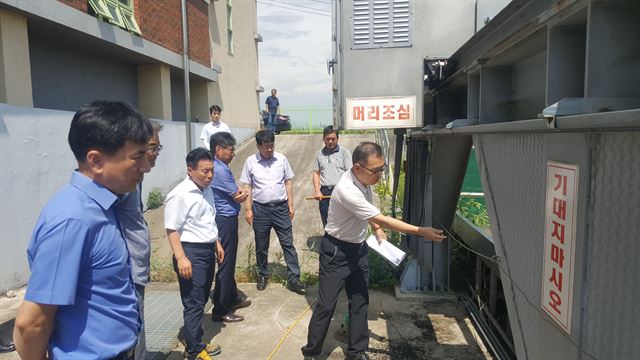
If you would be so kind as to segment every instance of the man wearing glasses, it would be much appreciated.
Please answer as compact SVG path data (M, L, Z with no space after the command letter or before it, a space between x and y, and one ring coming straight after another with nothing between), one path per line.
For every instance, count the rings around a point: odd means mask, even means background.
M14 330L15 344L21 359L105 359L134 360L134 351L141 325L138 304L131 276L127 246L117 219L115 204L119 196L134 190L150 167L146 154L153 129L150 121L125 102L97 101L76 111L70 126L68 141L79 167L72 172L70 182L55 194L44 207L36 224L27 252L31 274L24 299L17 314Z
M135 359L146 359L146 345L144 319L144 302L145 286L150 282L150 256L151 252L150 235L148 228L143 215L142 186L142 181L137 186L135 191L126 194L121 197L116 204L116 213L126 241L129 252L132 279L134 283L139 305L140 317L143 323L139 334L135 352ZM153 121L153 135L148 144L146 155L147 160L151 168L154 167L159 154L163 147L160 143L159 134L162 128L161 124Z
M384 215L372 203L372 185L377 184L386 168L380 145L369 142L364 142L354 149L352 157L353 167L343 174L333 190L324 237L320 245L319 299L309 324L307 344L301 349L305 359L318 359L333 315L340 291L345 287L349 301L349 342L347 352L348 359L364 360L369 359L366 353L369 342L369 335L367 317L369 299L368 292L368 247L365 241L368 235L367 229L370 225L379 243L385 240L386 236L382 228L387 228L395 231L422 236L425 240L438 241L443 240L442 231L427 227L418 227Z
M258 275L257 289L262 291L266 288L269 275L268 268L268 256L271 228L275 230L282 248L287 268L288 278L287 285L288 289L301 294L306 287L300 280L300 270L297 253L293 244L292 221L294 216L292 179L294 175L287 158L282 154L274 151L275 137L273 132L269 130L261 130L255 135L258 153L249 157L245 162L240 178L240 182L244 183L248 194L245 206L245 218L248 224L253 226L255 238Z
M246 201L248 194L244 189L239 189L235 181L229 165L235 155L235 139L230 133L220 132L211 136L210 143L210 148L214 156L214 175L211 185L213 191L216 214L215 220L218 228L218 235L225 254L224 261L220 264L216 275L213 296L214 308L212 312L212 320L230 323L244 320L243 316L233 314L236 309L247 307L252 303L249 299L241 299L238 294L235 278L235 272L238 244L238 216L242 202Z

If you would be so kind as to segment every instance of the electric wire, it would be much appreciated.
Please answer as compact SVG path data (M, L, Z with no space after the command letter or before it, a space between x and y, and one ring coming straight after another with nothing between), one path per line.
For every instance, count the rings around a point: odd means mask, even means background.
M318 299L318 297L316 297L306 308L290 326L281 339L275 348L268 357L267 360L271 360L274 355L278 350L290 333L300 320Z
M548 315L544 312L535 304L530 300L526 293L511 276L501 264L501 258L496 255L489 257L474 250L465 245L462 240L460 240L449 231L438 217L434 215L435 218L439 225L449 237L468 251L493 263L500 269L501 273L507 277L514 288L517 289L521 296L535 311L539 313L544 320L555 327L557 325L552 320L548 319ZM593 358L598 358L584 349L578 348L578 343L565 333L561 331L560 333L573 345L585 354Z
M301 5L279 0L267 0L272 2L273 3L281 4L298 8L300 8L312 10L320 12L325 12L330 14L331 11L329 10L317 8Z
M299 9L287 7L281 5L277 5L272 3L268 3L260 1L257 1L257 3L280 8L286 9L291 11L312 14L320 16L331 17L331 15L330 14L320 13Z

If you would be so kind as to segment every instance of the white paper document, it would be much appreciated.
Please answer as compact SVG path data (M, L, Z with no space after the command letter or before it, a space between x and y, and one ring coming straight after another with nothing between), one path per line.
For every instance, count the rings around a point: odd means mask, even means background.
M366 241L369 247L374 250L397 267L400 264L406 255L406 253L391 243L384 239L380 245L376 238L373 234L368 237Z

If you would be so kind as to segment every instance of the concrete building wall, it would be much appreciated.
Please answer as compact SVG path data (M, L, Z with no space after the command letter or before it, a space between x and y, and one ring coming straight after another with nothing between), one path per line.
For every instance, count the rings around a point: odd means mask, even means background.
M124 62L115 58L86 52L80 44L54 40L50 38L44 38L32 33L29 38L29 49L31 60L31 69L33 93L33 106L39 108L75 111L81 106L97 99L115 99L128 102L134 106L138 107L137 70L135 64Z
M212 62L220 65L222 69L217 82L213 84L213 95L212 102L220 105L223 110L222 119L236 127L252 132L259 128L258 114L259 110L258 97L255 89L259 85L257 44L255 38L257 31L257 6L255 0L231 1L232 7L233 50L231 54L227 45L227 1L211 1L209 23L212 54Z
M26 250L35 223L43 206L58 189L68 182L71 172L77 165L74 157L67 143L67 133L74 112L37 109L0 104L0 153L2 157L0 164L0 199L0 249L0 293L23 285L27 282L29 275ZM145 205L150 190L157 186L165 196L170 189L186 175L185 154L185 128L182 122L161 121L164 127L160 135L164 148L152 172L146 175L143 185L143 198ZM195 143L195 134L199 135L203 124L192 124L192 143Z

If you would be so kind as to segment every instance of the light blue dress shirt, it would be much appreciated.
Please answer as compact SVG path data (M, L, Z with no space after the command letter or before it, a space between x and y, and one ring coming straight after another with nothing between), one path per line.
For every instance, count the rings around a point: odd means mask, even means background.
M215 159L214 162L214 176L211 185L214 195L214 202L216 210L216 214L227 217L237 216L242 205L233 200L232 195L238 191L238 187L235 181L229 166L222 161Z
M140 327L137 300L130 273L127 248L116 218L113 206L118 197L104 187L74 170L69 183L56 193L44 207L36 224L27 252L31 274L25 296L26 300L41 304L58 305L54 326L49 343L54 359L109 359L135 345Z
M142 212L141 187L141 183L137 186L135 191L125 194L116 204L116 211L117 217L125 237L130 257L131 272L134 283L144 286L149 283L150 259L151 248L150 243L150 234Z
M270 159L265 159L258 153L249 157L245 162L240 178L240 182L251 185L252 197L253 201L263 204L278 202L288 200L285 185L285 181L295 177L287 158L283 154L274 151L273 155Z

